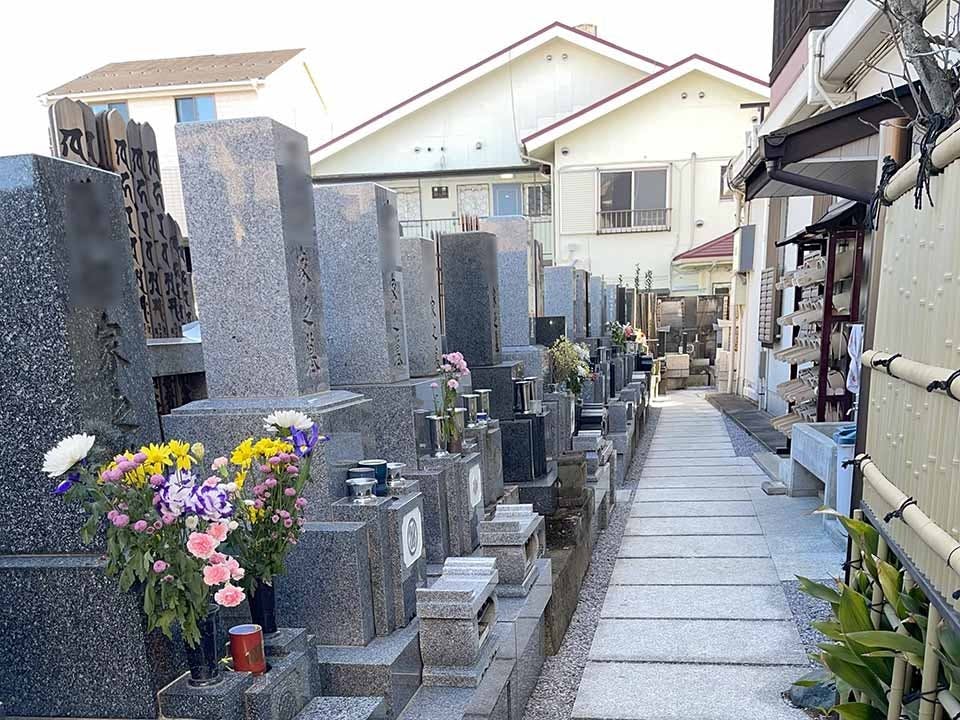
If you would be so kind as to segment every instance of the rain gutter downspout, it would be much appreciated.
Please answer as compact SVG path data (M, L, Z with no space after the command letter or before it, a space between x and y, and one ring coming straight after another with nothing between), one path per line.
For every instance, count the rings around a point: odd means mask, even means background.
M555 185L556 169L553 162L531 157L526 154L526 148L521 145L520 150L520 159L526 161L548 166L550 171L551 208L552 224L552 246L551 257L554 265L558 260L559 206L559 197L555 190Z

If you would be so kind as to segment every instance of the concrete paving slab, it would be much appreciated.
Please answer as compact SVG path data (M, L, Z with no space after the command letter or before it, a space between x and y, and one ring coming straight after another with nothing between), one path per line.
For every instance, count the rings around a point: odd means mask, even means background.
M758 467L752 458L739 456L724 458L702 458L695 456L690 459L689 465L693 467L706 467L710 466L727 467ZM663 466L673 466L676 461L668 458L650 458L648 457L644 459L643 466L644 469Z
M708 453L704 452L697 452L696 449L688 450L680 449L682 450L665 450L651 451L646 457L665 458L671 458L675 459L679 458L690 459L708 459L730 458L735 457L734 450L713 450Z
M732 444L729 440L711 441L705 439L701 441L692 438L683 440L672 439L662 442L653 442L650 446L650 451L653 452L689 449L695 450L699 452L708 453L712 450L732 450Z
M653 502L674 501L678 502L699 501L740 501L749 500L749 488L740 487L720 488L638 488L634 495L634 502Z
M779 695L797 677L797 667L721 666L717 665L675 665L655 663L621 663L589 662L584 671L572 716L577 720L805 720L809 717L800 710L789 707Z
M622 503L629 502L631 498L631 490L627 489L623 489L621 490L616 490L615 496L617 504Z
M657 502L647 502L634 503L630 509L630 517L751 517L755 516L753 503L749 501L695 501L677 502L673 501Z
M797 575L813 579L824 579L838 577L843 575L842 565L845 560L845 553L839 550L829 552L805 552L773 555L773 561L781 580L795 580Z
M621 558L616 560L610 581L611 585L779 585L780 579L773 561L768 558Z
M755 517L721 517L717 518L628 518L624 535L644 536L697 535L763 535L762 530Z
M622 539L618 557L628 558L655 557L769 557L769 552L765 537L758 535L691 535L687 536L629 536Z
M658 487L662 488L725 487L758 487L764 480L763 476L749 475L725 475L678 477L661 477L655 476L649 477L641 475L637 486L643 488Z
M766 478L765 473L758 467L742 466L733 465L729 466L696 466L681 462L669 467L648 467L644 465L641 475L648 477L662 477L728 475L751 475Z
M599 622L589 654L590 661L702 663L805 666L807 662L795 623L791 621L721 620L606 619Z
M662 618L776 620L792 619L792 614L781 586L719 586L611 585L608 589L601 612L601 618Z

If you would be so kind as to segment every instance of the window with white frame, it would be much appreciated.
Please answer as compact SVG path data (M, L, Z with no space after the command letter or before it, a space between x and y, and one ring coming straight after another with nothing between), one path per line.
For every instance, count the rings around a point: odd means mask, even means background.
M551 216L552 212L552 200L551 187L549 183L538 183L525 185L524 200L524 214L529 217Z
M670 226L670 209L667 202L668 184L668 167L655 167L631 170L600 172L599 227L601 232L647 231L668 230Z
M720 200L733 200L733 193L728 185L726 180L729 164L723 164L720 169Z

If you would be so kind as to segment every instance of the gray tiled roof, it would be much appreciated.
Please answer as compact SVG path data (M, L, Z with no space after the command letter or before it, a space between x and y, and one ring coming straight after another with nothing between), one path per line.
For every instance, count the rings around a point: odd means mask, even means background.
M217 55L208 55L110 63L74 79L47 92L49 96L143 88L240 81L256 78L265 78L299 53L302 49L281 50Z

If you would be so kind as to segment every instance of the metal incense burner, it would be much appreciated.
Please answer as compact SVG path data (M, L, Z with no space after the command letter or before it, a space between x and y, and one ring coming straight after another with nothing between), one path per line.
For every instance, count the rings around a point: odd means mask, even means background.
M490 419L491 415L491 402L490 398L491 394L491 389L476 389L475 392L479 397L478 422L484 423Z
M375 498L374 489L377 483L375 472L372 468L364 467L356 467L348 469L348 477L346 481L353 502L364 503L370 502Z

